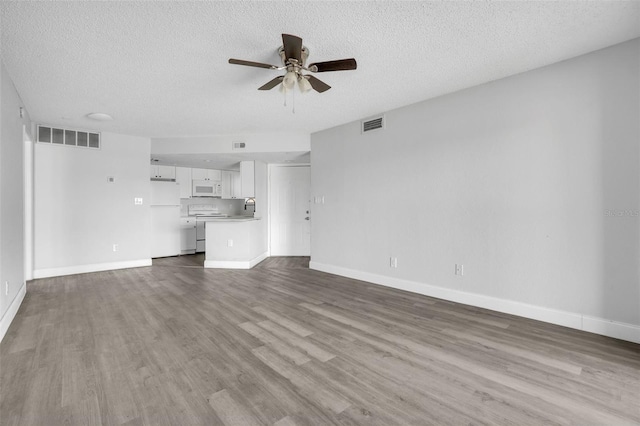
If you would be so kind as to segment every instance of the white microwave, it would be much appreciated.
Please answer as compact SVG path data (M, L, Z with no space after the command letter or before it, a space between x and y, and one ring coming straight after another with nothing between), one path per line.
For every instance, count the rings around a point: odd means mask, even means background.
M222 197L222 186L220 182L211 181L205 180L192 180L192 197Z

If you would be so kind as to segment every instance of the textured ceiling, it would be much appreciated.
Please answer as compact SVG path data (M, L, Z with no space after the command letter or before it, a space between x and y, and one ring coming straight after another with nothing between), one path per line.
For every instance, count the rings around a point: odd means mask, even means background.
M156 137L274 132L314 132L419 101L566 59L640 36L640 2L361 2L268 2L264 1L200 2L60 2L56 1L24 2L1 1L2 59L35 122ZM275 71L227 64L229 57L280 64L277 52L283 32L301 36L310 51L309 62L355 57L359 63L356 71L315 74L333 88L322 95L314 92L289 98L284 108L284 96L277 90L258 92L257 88L279 74ZM85 118L85 114L97 111L110 113L116 120L102 124Z

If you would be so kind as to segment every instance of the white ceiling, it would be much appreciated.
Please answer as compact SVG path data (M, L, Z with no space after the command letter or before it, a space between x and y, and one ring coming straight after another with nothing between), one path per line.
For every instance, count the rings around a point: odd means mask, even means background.
M323 2L299 1L159 2L149 1L127 2L21 2L1 1L2 58L34 122L154 137L280 132L314 132L433 97L566 59L640 36L640 3L635 1L483 2ZM295 115L291 97L283 108L284 97L277 89L258 92L257 88L279 74L275 71L227 64L229 57L279 64L278 49L283 32L299 35L310 50L309 62L354 57L358 60L358 70L315 75L334 88L324 93L295 94ZM84 116L95 111L110 113L116 120L108 123L93 122Z

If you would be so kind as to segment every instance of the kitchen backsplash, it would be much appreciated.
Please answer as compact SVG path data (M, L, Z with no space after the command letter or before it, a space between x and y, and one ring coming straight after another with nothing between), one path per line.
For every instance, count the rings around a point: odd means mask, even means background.
M218 212L222 214L226 214L230 216L245 215L249 215L253 214L253 207L248 207L246 211L244 208L245 203L244 199L223 199L213 198L199 197L197 198L181 199L181 216L188 216L188 205L210 205L214 208L217 208Z

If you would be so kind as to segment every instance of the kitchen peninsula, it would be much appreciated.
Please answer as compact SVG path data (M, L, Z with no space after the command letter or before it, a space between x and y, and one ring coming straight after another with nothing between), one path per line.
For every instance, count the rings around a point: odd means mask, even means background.
M249 269L258 264L267 257L266 231L259 217L235 216L206 221L206 239L204 268Z

